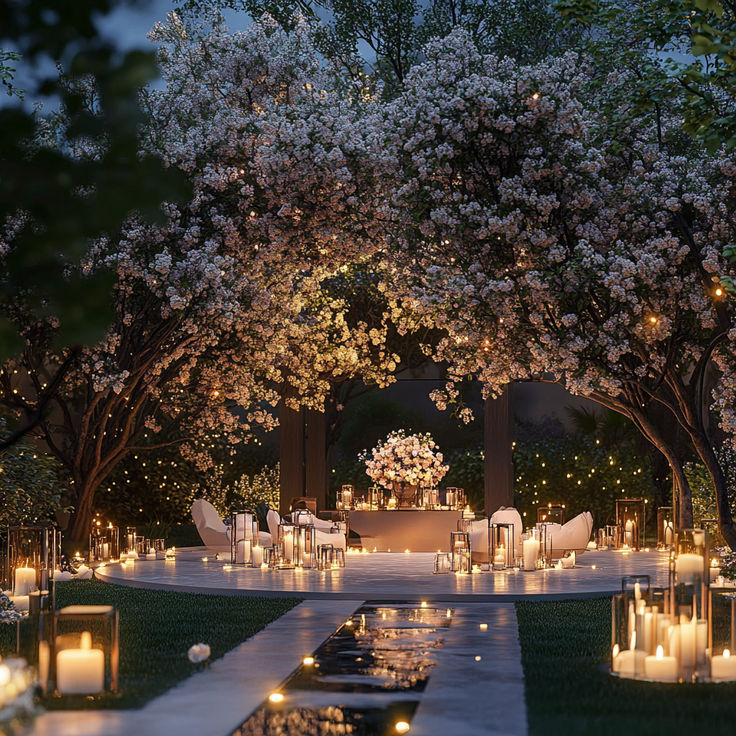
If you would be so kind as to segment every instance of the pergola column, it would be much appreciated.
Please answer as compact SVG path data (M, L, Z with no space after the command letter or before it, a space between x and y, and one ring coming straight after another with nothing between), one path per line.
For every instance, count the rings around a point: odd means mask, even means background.
M279 406L280 484L280 514L287 514L289 510L289 505L292 498L304 495L305 481L304 422L303 409L296 410L289 408L282 399Z
M512 384L508 384L499 397L495 399L490 398L486 399L484 409L484 482L485 512L489 516L502 506L514 506L514 471L512 455L513 427L514 422L512 404Z

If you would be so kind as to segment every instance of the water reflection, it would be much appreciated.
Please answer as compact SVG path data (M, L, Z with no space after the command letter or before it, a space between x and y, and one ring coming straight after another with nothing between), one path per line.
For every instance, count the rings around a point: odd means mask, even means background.
M396 733L395 724L400 721L409 722L418 704L418 695L426 686L430 671L436 662L434 652L441 646L444 635L452 620L448 609L406 604L364 604L314 654L314 662L300 666L279 689L285 698L279 703L265 702L232 736L327 736L347 734L355 736L380 736Z

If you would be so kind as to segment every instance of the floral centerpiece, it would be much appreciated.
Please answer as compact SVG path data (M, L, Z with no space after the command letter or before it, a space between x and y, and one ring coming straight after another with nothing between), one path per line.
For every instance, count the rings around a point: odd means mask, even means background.
M381 441L370 451L365 451L359 455L359 459L365 462L367 475L377 484L394 491L400 505L410 505L420 487L430 488L437 486L448 470L448 466L443 464L443 456L430 434L407 434L403 429L389 433L385 440Z

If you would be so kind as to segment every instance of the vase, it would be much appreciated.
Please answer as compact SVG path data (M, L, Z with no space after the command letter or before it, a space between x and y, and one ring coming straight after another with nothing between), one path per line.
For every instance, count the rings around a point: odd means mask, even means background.
M418 485L402 483L393 483L393 493L397 500L397 504L399 508L409 508L416 503L416 498L418 490Z

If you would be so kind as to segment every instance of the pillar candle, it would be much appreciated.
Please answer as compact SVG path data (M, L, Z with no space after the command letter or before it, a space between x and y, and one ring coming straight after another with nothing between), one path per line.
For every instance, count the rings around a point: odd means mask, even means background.
M634 649L628 649L614 655L613 660L613 671L624 677L631 677L644 674L646 654L644 652Z
M644 667L645 675L648 679L667 682L674 682L678 680L677 665L677 659L673 656L664 656L663 648L661 645L657 647L656 655L650 655L645 658Z
M10 601L14 604L15 610L20 611L29 611L30 600L29 595L23 595L21 596L9 596Z
M672 546L673 542L673 536L674 532L673 527L673 521L665 521L664 530L664 542L666 546Z
M251 551L252 547L250 539L240 539L237 543L236 558L235 562L243 564L250 564L252 557Z
M293 532L289 531L284 534L284 558L287 560L294 560L294 547Z
M711 658L711 679L717 681L732 680L736 679L736 657L732 657L728 649L725 648L722 655L716 655Z
M252 561L254 566L258 566L262 565L263 561L263 548L259 545L254 545L252 548Z
M675 560L675 568L678 582L682 584L693 584L697 575L702 576L704 568L704 559L699 555L692 553L684 553L677 556Z
M66 649L59 652L57 656L57 688L63 695L70 694L86 694L90 695L98 693L104 689L104 654L102 649L91 649L91 633L86 631L81 634L80 649Z
M537 566L537 561L539 554L539 549L540 545L539 540L532 538L523 541L522 550L524 570L535 570Z
M146 559L149 560L156 560L157 556L155 551L149 551L146 555Z
M13 591L15 596L27 596L30 592L36 588L36 572L34 568L26 567L15 568L14 585Z
M632 520L628 520L625 522L624 535L624 544L632 548L634 544L634 523Z

